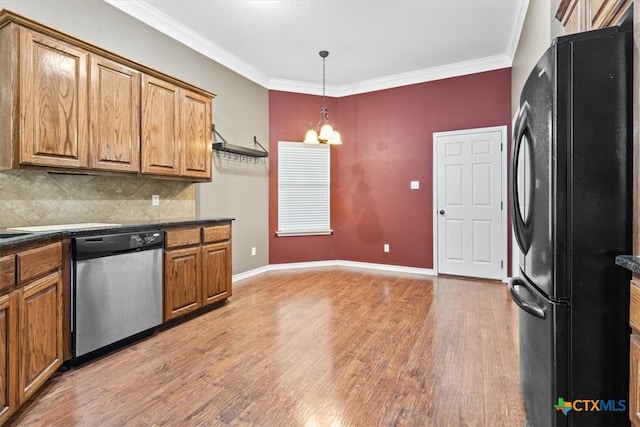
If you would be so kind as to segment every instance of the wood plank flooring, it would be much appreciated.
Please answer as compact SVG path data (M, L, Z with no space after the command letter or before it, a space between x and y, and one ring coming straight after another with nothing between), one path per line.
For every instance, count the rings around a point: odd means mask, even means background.
M503 283L340 268L310 269L270 272L238 282L228 304L77 369L55 376L7 425L88 426L156 425L241 426L501 426L524 425L524 410L519 388L517 354L517 311Z

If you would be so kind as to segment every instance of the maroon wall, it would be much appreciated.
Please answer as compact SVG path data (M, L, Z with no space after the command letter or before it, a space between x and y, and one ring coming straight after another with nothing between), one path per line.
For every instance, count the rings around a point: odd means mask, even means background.
M270 264L339 259L426 268L433 268L433 209L432 204L433 132L502 125L511 125L511 69L499 70L339 98L327 98L330 120L338 123L344 145L331 147L331 224L335 234L328 236L298 237L276 237L277 219L277 141L302 141L307 121L318 121L321 98L316 96L274 91L269 92L270 134L270 191L269 198ZM410 180L420 180L420 190L409 190ZM390 253L383 253L383 243L390 244Z

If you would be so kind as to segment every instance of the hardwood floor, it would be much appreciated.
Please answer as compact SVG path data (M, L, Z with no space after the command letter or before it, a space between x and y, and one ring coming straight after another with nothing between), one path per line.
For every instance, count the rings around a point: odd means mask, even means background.
M519 388L517 356L517 311L503 283L401 274L345 268L322 268L271 272L236 283L230 303L103 358L56 376L7 425L88 426L154 425L343 426L501 426L524 425L524 410Z

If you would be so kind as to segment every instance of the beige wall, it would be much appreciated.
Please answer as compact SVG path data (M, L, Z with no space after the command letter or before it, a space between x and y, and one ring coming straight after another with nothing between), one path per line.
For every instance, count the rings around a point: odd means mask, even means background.
M236 218L233 227L233 274L266 265L268 261L268 167L266 162L251 164L229 159L219 159L214 155L213 183L209 184L189 184L130 177L94 177L70 175L56 175L30 171L14 171L0 172L0 228L14 225L98 221L116 222L140 218L167 219L198 215L209 217L231 216ZM0 0L0 6L72 35L217 94L213 104L213 122L229 143L253 147L253 136L266 143L268 139L268 90L260 86L140 22L100 0L60 0L54 1ZM161 207L151 209L151 194L160 194ZM258 255L251 257L251 247L256 247Z
M517 111L521 91L528 76L534 66L542 55L549 47L551 43L552 2L548 0L530 0L522 31L512 64L512 118Z

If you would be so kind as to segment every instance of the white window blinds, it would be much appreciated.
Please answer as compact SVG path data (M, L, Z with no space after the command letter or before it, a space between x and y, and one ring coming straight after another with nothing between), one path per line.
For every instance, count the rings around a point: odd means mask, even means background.
M323 144L311 145L295 142L289 142L279 141L278 146L278 236L331 234L329 209L330 191L330 155L329 146Z

